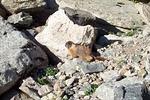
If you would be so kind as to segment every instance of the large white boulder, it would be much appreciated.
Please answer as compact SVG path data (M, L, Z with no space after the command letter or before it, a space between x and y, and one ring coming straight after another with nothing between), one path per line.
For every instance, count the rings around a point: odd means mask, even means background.
M83 44L92 45L95 40L96 36L96 30L90 25L83 25L75 24L75 22L71 20L70 16L67 15L63 9L59 9L59 10L49 17L47 21L47 26L45 26L45 29L35 37L37 41L44 45L52 52L57 56L60 58L65 58L67 55L67 50L65 46L65 44L67 41L71 41L78 44L83 43Z

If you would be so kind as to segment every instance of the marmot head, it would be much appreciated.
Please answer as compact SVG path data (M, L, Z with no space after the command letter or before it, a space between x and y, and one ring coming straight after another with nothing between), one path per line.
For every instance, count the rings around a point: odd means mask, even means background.
M69 49L71 47L73 46L71 45L75 44L71 41L67 41L69 42L66 42L65 47Z

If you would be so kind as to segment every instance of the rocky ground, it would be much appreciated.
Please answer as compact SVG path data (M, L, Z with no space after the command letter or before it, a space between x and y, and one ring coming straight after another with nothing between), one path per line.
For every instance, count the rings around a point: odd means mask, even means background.
M0 3L0 73L0 90L1 100L149 100L150 98L150 28L149 23L144 22L140 13L139 13L135 2L126 0L52 0L24 0L26 1L18 0L14 1L8 0L1 0ZM93 52L97 53L102 57L106 58L105 62L97 60L89 62L82 60L84 59L76 58L70 59L68 56L68 49L64 46L69 40L76 44L85 44L90 46Z

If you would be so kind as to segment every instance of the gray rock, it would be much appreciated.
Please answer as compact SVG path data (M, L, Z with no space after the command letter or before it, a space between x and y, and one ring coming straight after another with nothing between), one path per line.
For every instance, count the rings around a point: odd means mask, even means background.
M145 64L147 65L145 67L147 72L150 73L150 54L147 54Z
M148 98L150 98L150 74L148 74L145 78L145 82L148 89L149 96L148 94L147 97Z
M125 88L125 93L126 91L125 96L125 98L124 96L125 100L142 100L145 98L143 97L146 93L145 94L146 90L145 91L146 88L144 84L134 84L132 85L127 85Z
M47 95L49 93L53 91L53 88L48 85L45 85L41 86L42 87L38 90L38 94L41 96Z
M72 60L66 60L66 62L62 65L60 70L65 72L67 75L75 73L77 70L83 72L81 73L86 74L91 73L104 71L106 69L106 65L105 67L102 62L89 62L91 63L83 61L79 59L74 59Z
M72 61L70 60L66 60L64 64L62 64L61 68L60 66L60 71L63 72L65 72L67 76L70 75L71 75L76 72L77 68L76 64Z
M40 47L36 45L33 41L29 40L24 34L23 32L18 31L7 22L0 17L0 74L0 94L2 94L13 86L14 86L17 81L26 73L27 73L33 69L33 68L38 67L46 66L48 64L48 60L47 56Z
M42 95L41 92L42 91L39 91L40 90L40 86L30 77L26 78L28 79L23 80L23 82L19 88L22 92L26 93L27 95L35 100L40 100L40 96L37 94L40 93L38 94ZM37 92L38 91L38 93Z
M67 7L63 8L63 9L67 15L75 24L82 25L92 25L92 26L96 23L94 23L96 20L96 16L95 16L92 14L86 11L77 9L73 9L68 7Z
M47 95L42 97L41 100L56 100L56 95L54 93L50 93Z
M77 64L80 64L78 65L80 69L83 74L87 74L91 73L100 72L104 71L106 68L105 64L104 66L102 62L93 62L89 63L85 62L81 62Z
M11 13L15 13L23 11L30 12L36 12L41 10L45 8L46 6L46 2L43 0L1 0L1 4Z
M95 93L94 95L98 96L99 99L104 100L142 100L144 99L144 95L146 95L146 85L145 87L144 83L140 83L139 81L133 80L136 78L133 78L129 79L124 79L120 81L123 81L118 83L118 82L111 83L113 82L105 83L101 85L97 88ZM132 80L132 82L131 82L127 80Z
M73 84L74 80L75 82L76 77L72 76L74 77L70 77L72 78L66 80L65 82L68 87Z
M12 24L16 27L21 28L27 28L31 25L33 21L32 16L27 13L23 12L21 12L17 14L14 14L8 17L7 21Z
M107 72L100 73L100 75L104 81L105 82L112 81L116 81L121 78L121 75L117 72L119 71L111 70L109 71L105 71Z
M123 95L122 87L114 87L114 84L110 83L105 83L101 85L96 89L94 96L95 94L99 99L104 100L118 100L114 98L116 97L114 96L119 97L120 97L120 100L123 100L121 98ZM119 95L117 92L119 91ZM116 91L117 89L118 91Z
M60 8L61 7L68 7L76 9L86 10L86 11L90 12L100 18L101 18L114 25L125 27L132 28L136 25L142 25L142 19L140 15L136 13L138 12L136 8L135 9L135 4L133 2L126 0L95 0L77 0L56 0L56 1Z
M150 5L141 3L137 3L136 6L136 7L138 10L140 14L143 18L143 20L146 24L150 25L150 19L149 21L150 17Z
M147 25L143 31L143 35L146 36L150 36L150 27L148 26Z

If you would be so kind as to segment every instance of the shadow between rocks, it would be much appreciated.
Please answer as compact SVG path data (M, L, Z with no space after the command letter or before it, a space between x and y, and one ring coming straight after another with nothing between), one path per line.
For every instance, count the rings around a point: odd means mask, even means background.
M43 51L45 52L48 57L49 65L56 65L61 62L63 62L54 54L45 46L39 43L34 37L35 36L33 36L27 31L22 31L24 32L23 36L29 39L35 43L39 46L40 46Z
M88 25L90 25L94 27L98 34L98 37L101 36L111 33L114 33L115 34L119 32L123 32L122 31L118 29L113 25L112 25L106 21L95 16L89 12L77 9L73 9L68 7L65 7L63 8L65 12L68 16L70 19L71 20L76 24L83 26Z
M55 0L44 0L46 3L47 7L44 9L40 11L32 13L31 14L33 17L34 22L33 23L32 27L36 27L40 26L45 25L46 21L47 21L48 17L58 10L59 6L56 2Z
M59 58L50 51L46 46L42 45L41 46L41 47L45 52L47 55L49 60L49 64L52 65L56 65L61 62L62 62Z

